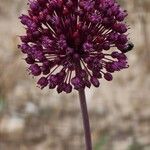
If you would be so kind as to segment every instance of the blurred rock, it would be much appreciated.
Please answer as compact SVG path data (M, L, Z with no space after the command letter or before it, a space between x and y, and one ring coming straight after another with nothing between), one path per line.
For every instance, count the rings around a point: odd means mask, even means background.
M127 138L129 139L119 140L118 138L118 140L113 142L113 149L116 150L128 150L129 147L132 141L131 142L131 138Z
M35 104L31 102L27 102L25 108L24 112L25 110L25 114L31 115L34 114L38 114L38 108Z
M23 132L25 128L25 120L22 118L15 116L4 116L0 121L0 134L1 136L5 136L9 138L10 139L19 139L22 135Z

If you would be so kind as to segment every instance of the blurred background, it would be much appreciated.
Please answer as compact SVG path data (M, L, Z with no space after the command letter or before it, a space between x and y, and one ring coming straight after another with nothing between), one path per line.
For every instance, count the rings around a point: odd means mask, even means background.
M19 14L26 11L26 0L0 0L0 150L84 150L84 136L78 96L76 91L70 94L58 94L53 90L44 89L42 91L36 87L35 79L28 75L26 68L27 68L22 55L17 48L17 45L19 41L18 36L22 34L24 30L18 19ZM129 11L128 22L131 28L129 32L130 39L135 45L134 50L128 53L130 68L121 72L114 74L114 80L110 82L103 80L100 88L92 88L86 91L88 107L90 116L93 144L94 150L150 150L150 48L150 0L119 0L120 4L126 8Z

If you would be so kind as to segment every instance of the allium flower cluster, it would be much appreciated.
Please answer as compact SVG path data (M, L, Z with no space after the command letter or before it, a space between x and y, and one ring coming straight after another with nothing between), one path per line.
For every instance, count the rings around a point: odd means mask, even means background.
M128 13L120 7L115 0L29 0L29 6L28 15L20 15L21 22L25 27L26 31L26 35L20 36L22 43L19 47L26 56L25 60L29 65L28 71L34 76L41 76L37 83L42 88L47 86L51 89L57 88L58 93L63 92L70 93L73 88L77 90L83 89L86 87L90 88L91 84L98 88L100 84L99 79L103 77L110 82L113 78L112 73L128 67L127 62L127 58L124 53L127 46L128 40L126 33L128 29L127 25L123 22Z

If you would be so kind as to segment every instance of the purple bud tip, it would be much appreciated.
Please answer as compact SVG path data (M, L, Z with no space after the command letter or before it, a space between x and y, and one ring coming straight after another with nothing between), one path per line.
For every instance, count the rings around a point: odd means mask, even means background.
M106 73L105 72L104 77L107 81L111 81L113 78L111 74L110 73Z
M32 64L29 68L30 71L32 75L37 76L39 76L41 74L41 70L39 66L36 64Z
M90 82L91 80L91 82L95 87L99 87L100 84L98 79L94 77L91 77Z
M48 85L48 81L47 78L43 77L41 77L38 81L37 83L41 88L42 89Z

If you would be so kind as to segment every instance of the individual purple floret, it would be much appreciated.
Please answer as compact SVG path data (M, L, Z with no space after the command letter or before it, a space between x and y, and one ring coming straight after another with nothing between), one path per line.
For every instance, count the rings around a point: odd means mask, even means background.
M92 83L96 87L100 87L100 79L104 78L108 81L113 80L112 73L129 67L127 63L127 58L124 53L124 51L128 46L128 39L127 34L128 26L123 22L127 15L127 11L122 9L118 3L114 0L38 0L29 0L29 6L28 15L22 14L20 17L21 23L25 26L26 34L20 37L22 42L19 47L26 56L25 60L28 65L29 63L29 72L34 76L41 76L37 83L42 89L47 86L51 89L57 88L58 93L63 92L70 93L73 89L80 90L86 87L90 88Z

